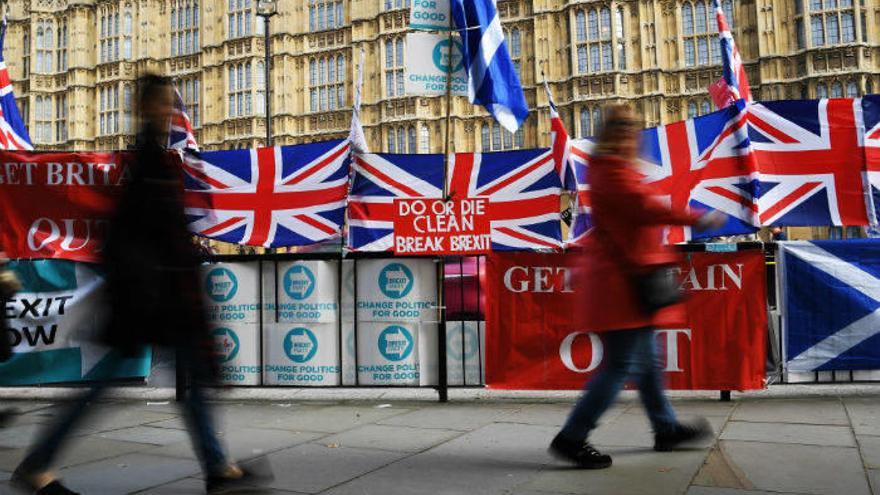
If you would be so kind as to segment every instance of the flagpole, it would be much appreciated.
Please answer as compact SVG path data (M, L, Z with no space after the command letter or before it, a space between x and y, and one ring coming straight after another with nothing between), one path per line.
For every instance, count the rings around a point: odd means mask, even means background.
M449 199L448 176L450 157L449 157L451 142L451 107L453 64L453 31L450 26L448 33L447 56L446 93L445 133L444 152L443 196L444 199Z

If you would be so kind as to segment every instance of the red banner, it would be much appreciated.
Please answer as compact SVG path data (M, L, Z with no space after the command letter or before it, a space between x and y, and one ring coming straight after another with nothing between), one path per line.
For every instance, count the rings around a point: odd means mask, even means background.
M124 153L45 153L0 151L0 246L11 258L62 258L80 261L97 261L107 223L107 217L111 212L125 175L123 161Z
M445 199L394 199L394 254L399 255L463 255L488 253L491 249L491 238L490 223L487 211L489 202L487 198Z
M579 301L590 296L579 289L574 273L578 263L587 262L582 255L572 254L503 253L490 255L488 264L487 343L486 382L490 387L508 389L579 389L601 365L603 354L601 334L583 332L577 323ZM663 362L669 387L673 389L716 390L735 390L758 389L763 387L767 333L765 274L763 253L758 250L727 253L693 253L684 266L683 286L688 292L688 324L683 328L657 329L658 351Z

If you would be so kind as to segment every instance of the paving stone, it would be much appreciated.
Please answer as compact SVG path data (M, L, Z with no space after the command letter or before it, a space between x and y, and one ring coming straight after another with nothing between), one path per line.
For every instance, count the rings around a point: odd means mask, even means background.
M293 431L304 431L334 433L343 431L407 412L409 410L399 408L377 409L369 405L340 405L324 407L302 406L293 405L288 408L273 406L269 408L263 405L259 411L255 411L251 408L225 408L218 424L264 428L281 429Z
M434 449L412 456L328 491L327 495L398 494L417 495L443 495L508 493L515 488L529 489L522 485L537 476L540 470L552 460L545 451L557 428L553 426L538 426L518 424L492 424L461 436Z
M366 425L333 436L321 439L320 444L337 444L344 447L368 448L407 452L419 452L435 446L461 435L460 431L450 430L415 428L399 426L377 425Z
M137 454L123 456L60 470L59 475L72 490L88 494L98 494L105 495L126 494L147 489L198 473L200 468L195 462L167 457Z
M147 426L159 428L168 428L173 429L186 430L187 428L186 422L183 417L178 417L176 418L168 419L156 422L148 423L147 422Z
M10 478L12 473L10 472L4 471L0 471L0 481L8 481Z
M721 435L721 440L731 440L784 443L855 447L855 442L851 431L849 427L800 424L768 423L729 421L726 425Z
M876 469L869 469L868 474L870 484L875 495L880 493L880 470Z
M732 415L731 420L742 421L792 423L821 424L849 426L849 420L842 402L838 399L821 400L817 399L761 399L740 403Z
M528 483L523 487L545 491L597 495L648 495L682 493L687 489L689 483L702 464L708 451L702 450L689 450L659 453L644 448L608 448L603 450L612 456L614 464L610 469L587 471L572 468L558 464L541 472L532 482Z
M139 493L138 495L203 495L205 492L205 485L203 480L192 478L186 478L171 483L150 489ZM260 494L298 495L298 492L287 491L285 490L261 489L253 492Z
M404 454L387 451L358 449L345 447L333 448L312 444L305 444L267 455L275 475L275 480L268 485L272 488L309 493L318 493L387 465L401 458Z
M870 469L880 469L880 437L876 436L857 435L857 441L865 466Z
M845 398L844 402L851 419L853 429L857 435L875 435L880 436L880 401L875 397L871 398Z
M714 469L709 462L695 478L694 484L699 485L711 484L729 488L745 488L775 492L826 495L833 494L866 495L870 493L864 470L857 449L844 447L734 441L723 440L718 444L722 456L732 472L740 473L741 479L727 480L717 477L707 476L704 471L709 468Z
M242 427L233 427L218 430L218 436L231 457L239 460L248 459L268 453L308 442L322 436L324 434L309 432L293 432L285 430L276 430ZM195 459L195 454L191 441L187 440L149 450L148 453L152 454Z
M513 413L517 411L520 407L498 405L494 407L448 404L439 404L429 407L425 407L419 410L395 416L378 422L380 424L466 431L471 431L497 421L504 421Z
M105 432L98 434L100 438L155 445L167 445L180 442L188 438L187 433L179 430L163 428L157 428L146 426L137 426L134 427Z
M561 427L566 420L574 405L574 401L568 404L528 404L502 417L499 421L513 423L554 426ZM618 417L629 409L631 405L618 405L610 408L603 417L603 421L610 421Z
M626 413L610 421L605 421L604 417L600 419L600 423L596 430L590 434L590 441L598 445L611 446L654 447L654 434L648 418L643 414L634 414ZM721 416L708 416L708 420L716 434L723 428L726 418ZM714 437L694 444L693 447L707 448L714 442ZM682 421L689 419L681 417Z
M692 486L686 493L686 495L800 495L793 493L774 492L753 490L745 490L726 488Z
M38 432L42 430L43 426L38 424L25 424L21 425L17 425L6 428L0 429L0 448L17 449L26 448L32 443Z
M12 449L0 448L0 470L13 472L24 456L26 452L24 448Z
M722 402L716 398L695 400L685 399L672 399L671 403L677 414L682 417L702 416L709 417L717 416L722 417L728 417L731 413L739 404L738 402ZM640 402L626 412L628 413L645 412Z
M177 415L168 413L148 411L122 403L110 403L98 402L91 405L87 415L81 420L76 429L76 433L94 433L121 429L174 418ZM28 415L31 422L36 423L49 424L57 421L60 416L66 412L70 405L66 403L37 411Z

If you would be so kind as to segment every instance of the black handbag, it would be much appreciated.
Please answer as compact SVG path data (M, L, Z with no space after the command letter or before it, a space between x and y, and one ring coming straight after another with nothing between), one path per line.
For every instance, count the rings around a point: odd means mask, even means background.
M636 275L634 279L636 292L641 303L647 312L653 313L665 307L673 305L682 301L684 297L680 284L678 269L671 265L665 265L654 269L647 273Z

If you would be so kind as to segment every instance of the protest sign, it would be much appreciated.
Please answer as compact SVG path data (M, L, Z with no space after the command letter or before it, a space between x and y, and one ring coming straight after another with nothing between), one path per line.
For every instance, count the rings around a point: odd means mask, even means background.
M459 255L488 253L491 249L491 235L489 218L487 213L488 199L484 198L446 199L394 199L394 251L396 255Z
M451 22L450 5L449 0L413 0L410 9L410 18L409 25L411 29L434 30L446 30L450 29Z
M212 332L215 353L220 369L220 381L225 384L232 385L260 385L261 374L259 340L259 329L257 324L249 323L229 323L229 324L214 326Z
M451 94L455 96L468 96L468 77L464 68L461 43L455 36L451 42L448 36L423 33L408 33L406 39L406 52L405 56L406 74L404 87L406 95L427 96L442 96L447 94L447 81L451 81ZM452 47L450 56L450 42Z

